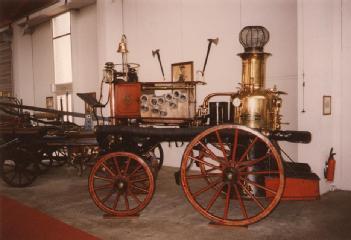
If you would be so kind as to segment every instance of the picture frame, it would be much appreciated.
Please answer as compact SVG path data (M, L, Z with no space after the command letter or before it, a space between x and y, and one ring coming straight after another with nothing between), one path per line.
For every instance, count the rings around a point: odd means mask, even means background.
M323 96L323 115L331 115L331 96Z
M187 61L189 62L185 62L175 63L171 65L171 70L172 82L185 82L192 81L194 80L193 65L193 61Z
M54 101L53 96L48 96L50 97L46 97L46 108L50 109L54 109Z

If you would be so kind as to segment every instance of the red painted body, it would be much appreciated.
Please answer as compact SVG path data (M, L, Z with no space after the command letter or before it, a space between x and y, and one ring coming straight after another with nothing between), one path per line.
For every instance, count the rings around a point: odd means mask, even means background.
M319 179L317 178L309 179L301 178L297 178L287 177L285 182L285 186L281 200L316 200L320 198L319 185ZM266 178L265 181L265 186L270 189L275 189L276 187L279 183L279 179L275 178ZM270 198L271 196L272 198L272 193L266 191L266 197Z
M116 102L115 105L115 116L118 118L139 118L140 116L140 104L139 99L141 95L141 84L139 83L120 83L115 85L115 94L114 98Z

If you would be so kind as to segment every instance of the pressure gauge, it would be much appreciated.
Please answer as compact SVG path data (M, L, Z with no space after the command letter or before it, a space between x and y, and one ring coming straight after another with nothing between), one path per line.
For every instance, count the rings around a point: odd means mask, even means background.
M234 107L239 107L241 104L241 100L237 97L233 99L233 103Z

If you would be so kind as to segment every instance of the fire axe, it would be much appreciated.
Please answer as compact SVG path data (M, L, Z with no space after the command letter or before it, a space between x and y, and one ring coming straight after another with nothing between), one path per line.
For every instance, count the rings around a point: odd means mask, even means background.
M156 54L160 65L160 66L163 78L164 81L165 79L165 77L163 68L160 56L160 49L155 49L157 50L153 50L152 53L152 54L154 58Z
M218 44L219 38L214 38L216 39L208 39L209 43L208 44L207 52L204 64L203 69L204 70L200 71L203 77L204 75L207 63L208 58L210 51L212 43L216 45Z

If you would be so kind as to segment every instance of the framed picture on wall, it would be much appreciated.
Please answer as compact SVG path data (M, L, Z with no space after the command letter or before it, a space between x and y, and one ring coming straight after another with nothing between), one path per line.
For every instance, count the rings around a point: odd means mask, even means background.
M331 96L323 96L323 115L331 115Z
M187 62L175 63L171 65L172 81L173 82L180 82L193 81L194 76L193 75L193 61L191 61Z

